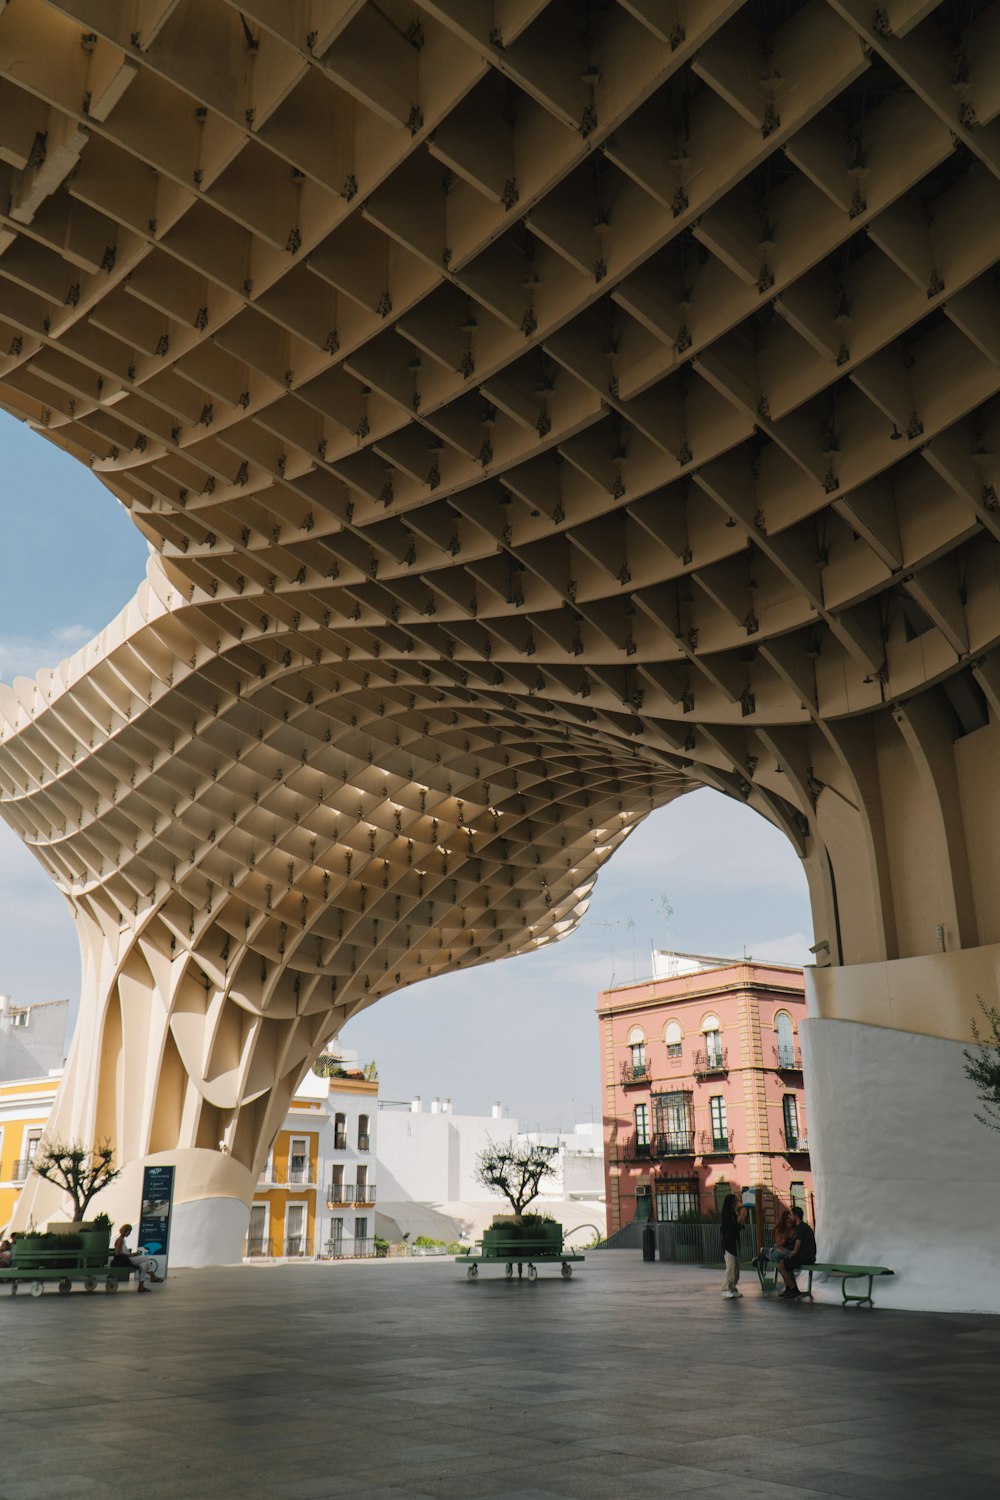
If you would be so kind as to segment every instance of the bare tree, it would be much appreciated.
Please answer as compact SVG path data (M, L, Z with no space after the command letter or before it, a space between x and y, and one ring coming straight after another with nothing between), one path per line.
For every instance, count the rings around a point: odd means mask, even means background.
M976 1114L975 1118L989 1128L1000 1131L1000 1013L995 1006L987 1006L981 996L977 996L979 1007L988 1026L988 1032L985 1037L980 1032L976 1020L972 1020L972 1033L978 1048L977 1054L964 1049L965 1063L963 1067L966 1076L975 1086L984 1112Z
M506 1197L512 1208L516 1221L520 1221L523 1211L537 1195L541 1179L555 1175L548 1150L538 1145L527 1144L521 1147L513 1138L505 1142L491 1143L477 1156L476 1177L480 1183Z
M113 1147L107 1141L89 1148L78 1142L65 1143L57 1139L50 1141L42 1141L30 1166L33 1173L63 1189L72 1202L74 1221L84 1221L89 1203L95 1196L120 1176L122 1168L115 1168Z

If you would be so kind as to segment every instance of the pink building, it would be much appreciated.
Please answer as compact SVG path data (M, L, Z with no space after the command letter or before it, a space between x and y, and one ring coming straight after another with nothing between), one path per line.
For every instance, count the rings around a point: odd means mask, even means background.
M637 1219L673 1220L691 1212L716 1212L727 1192L756 1187L760 1223L770 1223L781 1209L799 1203L815 1222L798 1023L806 1015L802 970L753 960L738 961L659 952L654 954L655 978L601 992L598 1005L605 1104L605 1156L609 1233Z

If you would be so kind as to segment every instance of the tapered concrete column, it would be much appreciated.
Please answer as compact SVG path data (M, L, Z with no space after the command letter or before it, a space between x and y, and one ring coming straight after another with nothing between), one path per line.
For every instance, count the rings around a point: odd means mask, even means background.
M1000 944L968 950L874 964L807 971L808 1020L801 1025L809 1119L809 1136L817 1206L819 1259L890 1266L898 1275L878 1283L877 1304L927 1310L1000 1312L1000 1202L994 1189L1000 1174L1000 1137L976 1121L977 1094L963 1073L963 1049L969 1045L978 996L994 1005L1000 992Z
M126 1221L138 1225L141 1204L143 1169L148 1164L173 1164L176 1168L170 1242L170 1265L183 1267L236 1263L242 1258L255 1180L247 1169L224 1153L202 1149L178 1149L128 1161L120 1178L93 1202L93 1211L109 1213L116 1225ZM66 1217L66 1198L56 1187L37 1178L30 1178L22 1193L13 1221L15 1229Z

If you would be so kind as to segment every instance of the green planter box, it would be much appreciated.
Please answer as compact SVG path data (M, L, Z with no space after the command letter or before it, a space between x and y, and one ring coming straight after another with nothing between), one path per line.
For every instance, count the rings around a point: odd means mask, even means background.
M90 1259L97 1257L102 1257L106 1259L110 1248L111 1230L107 1229L82 1229L77 1233L80 1241L80 1254Z
M63 1269L72 1270L77 1268L79 1261L79 1252L71 1250L65 1251L55 1251L48 1247L38 1250L22 1249L19 1242L15 1246L11 1266L18 1271L49 1270Z
M563 1248L563 1226L557 1222L544 1221L539 1224L518 1225L511 1223L485 1230L483 1236L483 1254L487 1257L505 1253L530 1258L534 1255L557 1255ZM518 1242L516 1251L509 1250L511 1240ZM500 1245L506 1246L505 1252L497 1252Z

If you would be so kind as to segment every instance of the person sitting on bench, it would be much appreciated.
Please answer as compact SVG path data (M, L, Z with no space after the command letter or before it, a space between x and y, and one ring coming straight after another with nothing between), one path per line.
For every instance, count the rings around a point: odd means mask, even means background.
M805 1222L803 1210L796 1206L791 1210L795 1226L788 1256L777 1262L777 1268L785 1284L785 1290L781 1293L781 1297L788 1300L797 1300L800 1294L795 1278L795 1272L800 1266L815 1264L817 1256L817 1251L815 1235L811 1227Z
M148 1269L147 1260L143 1255L130 1253L125 1242L133 1227L131 1224L123 1224L114 1243L112 1259L110 1263L112 1267L134 1269L138 1276L138 1292L148 1291L146 1284L148 1279L158 1283L163 1279Z
M758 1255L758 1261L761 1272L765 1272L769 1266L787 1258L791 1252L791 1247L794 1242L795 1222L789 1210L784 1210L775 1225L772 1246L762 1248Z

